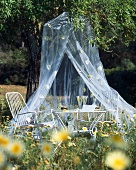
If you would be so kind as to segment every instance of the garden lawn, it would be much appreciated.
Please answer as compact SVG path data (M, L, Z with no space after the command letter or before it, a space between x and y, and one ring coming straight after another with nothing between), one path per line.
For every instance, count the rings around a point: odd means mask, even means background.
M26 87L25 86L15 85L0 85L0 99L4 98L7 91L8 92L15 91L16 92L20 92L23 96L24 97L25 97L26 91Z

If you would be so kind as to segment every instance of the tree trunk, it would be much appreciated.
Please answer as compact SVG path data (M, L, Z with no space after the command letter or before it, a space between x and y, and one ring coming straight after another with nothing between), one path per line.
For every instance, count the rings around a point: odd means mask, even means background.
M39 77L39 69L41 54L41 47L40 47L38 42L37 41L35 33L31 33L27 31L28 32L24 32L25 41L28 52L29 57L28 78L27 87L26 102L29 98L37 88L38 87Z

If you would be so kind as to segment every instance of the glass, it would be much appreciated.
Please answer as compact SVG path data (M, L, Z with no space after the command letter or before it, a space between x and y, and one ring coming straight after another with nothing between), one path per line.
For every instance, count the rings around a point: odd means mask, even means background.
M96 98L94 96L93 99L92 99L94 104L96 104Z
M88 96L82 96L83 105L85 105L87 102Z
M82 97L83 96L76 96L77 98L78 106L80 110L82 107L83 102Z

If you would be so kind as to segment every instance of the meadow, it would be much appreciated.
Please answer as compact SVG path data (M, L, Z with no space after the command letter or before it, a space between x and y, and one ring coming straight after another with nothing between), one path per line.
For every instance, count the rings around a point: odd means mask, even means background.
M0 142L0 166L1 170L13 169L16 170L18 169L23 170L66 170L64 169L73 170L101 170L108 170L112 169L117 170L122 170L126 169L130 170L134 170L136 166L136 150L135 141L136 137L135 130L135 126L136 120L134 120L132 128L127 128L126 124L123 124L122 129L118 130L116 123L110 125L106 123L102 127L102 122L98 126L98 130L95 135L97 135L95 139L88 134L80 134L73 136L70 132L62 130L58 132L57 136L52 131L48 131L43 132L42 142L33 139L31 131L25 132L25 137L22 137L15 134L14 136L10 137L7 135L8 125L7 127L8 120L7 116L7 121L1 125ZM61 140L62 142L54 153L54 149ZM124 133L121 133L123 129Z
M51 130L45 130L42 134L42 141L34 140L31 130L25 131L22 136L22 132L19 128L17 133L12 136L8 136L8 132L9 128L8 124L10 117L5 115L3 121L0 125L0 169L3 170L113 170L136 170L136 144L135 146L136 138L136 116L134 113L134 117L131 121L131 124L128 129L126 122L123 123L121 128L118 128L115 119L112 124L102 122L98 124L96 133L95 131L92 137L91 135L86 133L73 135L70 131L62 130L58 131L58 135ZM61 141L61 143L58 147L58 145ZM57 146L55 153L54 151Z

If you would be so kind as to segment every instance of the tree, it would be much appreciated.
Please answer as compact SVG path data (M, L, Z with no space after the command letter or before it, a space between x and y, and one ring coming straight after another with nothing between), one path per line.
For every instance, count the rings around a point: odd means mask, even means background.
M132 0L83 0L20 0L0 0L0 32L1 30L0 38L1 44L9 44L11 48L19 45L15 42L18 42L21 36L21 42L25 42L25 46L27 47L29 54L29 70L27 90L27 100L29 97L38 86L39 71L38 66L39 68L41 45L42 29L45 22L57 16L64 11L69 12L71 19L75 25L75 29L79 28L83 28L84 22L81 18L86 18L90 23L94 37L90 37L90 43L96 43L100 49L106 50L113 49L113 45L114 46L121 44L119 43L127 45L131 42L136 39L136 1Z
M71 16L74 16L74 22L76 27L80 27L84 24L80 19L79 21L80 16L87 18L90 22L94 36L95 37L90 37L90 42L97 42L97 44L100 48L106 50L107 48L108 50L112 43L112 45L119 42L124 44L128 46L130 42L135 40L136 38L136 1L132 0L102 0L104 1L98 0L84 0L74 1L74 0L71 2L71 6L70 10Z
M0 3L1 8L0 9L0 32L1 30L0 38L1 44L6 45L4 44L9 44L11 49L12 48L19 46L18 43L20 40L25 46L28 50L29 58L29 66L28 77L27 90L27 94L26 98L27 100L36 89L38 87L40 58L41 46L42 29L44 23L62 13L63 0L58 1L54 1L52 2L49 0L1 0Z

